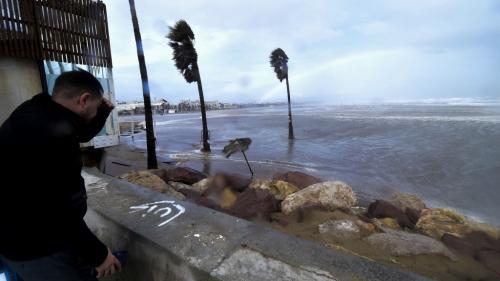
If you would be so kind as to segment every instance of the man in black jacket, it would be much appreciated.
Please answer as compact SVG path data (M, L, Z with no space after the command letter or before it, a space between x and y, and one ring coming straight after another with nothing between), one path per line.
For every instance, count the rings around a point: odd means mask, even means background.
M0 258L26 281L48 280L53 281L87 281L109 275L122 266L109 250L89 229L83 219L87 210L85 184L81 176L82 162L79 143L91 140L102 128L113 106L110 102L103 98L103 90L98 80L88 72L82 71L65 72L56 79L52 96L42 93L21 104L0 127L0 218Z

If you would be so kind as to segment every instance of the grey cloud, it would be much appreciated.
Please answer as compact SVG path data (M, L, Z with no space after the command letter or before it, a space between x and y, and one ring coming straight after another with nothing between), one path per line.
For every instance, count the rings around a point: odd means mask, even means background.
M306 1L293 0L267 1L227 1L223 0L203 1L188 0L177 1L143 0L136 3L143 37L147 63L153 91L169 100L176 101L182 98L197 98L196 89L184 82L171 61L171 52L164 38L169 26L182 17L188 21L196 34L196 43L205 91L208 99L239 101L282 99L283 94L276 80L268 62L269 53L276 47L282 47L290 57L290 72L292 93L299 100L341 101L350 99L358 101L400 97L417 98L494 95L500 84L493 74L500 72L500 55L497 50L500 43L500 5L498 1L425 0L412 2L395 0L363 1L318 0ZM124 98L142 95L129 9L125 1L105 0L108 8L117 95ZM316 69L322 69L322 75L309 75ZM377 54L385 50L387 58L381 59ZM392 50L407 50L402 52Z

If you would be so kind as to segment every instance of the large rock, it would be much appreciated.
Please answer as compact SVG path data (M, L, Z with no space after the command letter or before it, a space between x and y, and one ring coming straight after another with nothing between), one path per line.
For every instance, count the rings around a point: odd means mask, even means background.
M500 274L500 241L481 231L474 231L467 233L464 237L460 237L447 233L442 236L443 243L450 248L460 253L471 257L478 261L497 274Z
M156 191L182 200L186 198L184 195L176 191L173 187L169 185L162 179L158 176L154 174L149 171L133 171L120 176L119 178L135 184L141 186L150 188Z
M420 232L424 234L434 238L440 240L444 233L449 233L458 236L462 237L473 229L466 223L466 221L464 217L450 210L437 208L435 209L424 209L421 214L421 216L416 225L416 229Z
M332 240L336 242L342 242L350 240L359 239L361 236L361 231L359 227L356 223L351 220L330 220L323 223L318 226L319 233L325 238L329 240Z
M205 207L222 212L226 212L226 210L220 207L221 206L217 203L208 198L204 197L198 192L192 189L180 189L179 192L180 192L186 196L186 200Z
M166 182L170 181L179 182L191 185L196 183L205 178L206 178L206 175L196 170L186 167L177 167L166 170Z
M403 231L397 231L393 230L385 233L376 233L369 236L364 239L368 244L386 251L393 255L400 256L409 256L425 254L432 254L445 256L453 260L456 259L449 249L441 242L423 235L410 233Z
M170 181L169 180L168 185L172 186L175 190L186 189L195 189L190 185L178 182Z
M322 182L322 180L313 176L308 175L304 173L296 171L292 171L282 174L277 174L272 178L275 180L279 180L287 182L292 184L300 189L302 189L314 184L316 184Z
M150 173L154 174L158 176L163 180L166 182L168 182L167 175L167 171L164 169L151 169L147 171L152 172Z
M475 257L479 251L483 250L487 250L500 251L500 241L493 238L485 232L477 231L473 231L461 237L447 233L442 236L442 240L444 244L462 254L467 255L471 257Z
M381 219L377 219L376 223L378 224L379 222L379 227L386 227L391 229L400 230L401 228L399 224L395 219L391 218L383 218Z
M257 188L267 190L272 194L274 195L276 199L281 200L283 200L288 196L300 190L299 189L299 188L287 182L278 180L271 181L267 180L254 180L250 185L251 188Z
M242 192L238 197L231 209L231 214L244 219L248 219L257 218L265 220L270 221L271 217L271 213L279 211L279 201L275 199L273 195L268 192L269 191L258 189L249 188Z
M357 219L356 222L360 230L362 236L367 236L372 234L376 232L377 228L376 227L373 223L365 222L359 219Z
M288 214L304 206L319 206L330 210L334 210L338 208L349 208L357 204L357 200L356 195L350 186L343 182L339 181L332 182L324 182L311 185L306 188L287 196L281 204L282 213Z
M389 202L404 211L407 209L405 208L411 208L419 211L426 208L426 206L422 199L415 195L396 192L391 196Z
M406 207L405 212L406 216L409 218L410 222L414 225L417 223L421 216L421 210L417 210L409 207Z
M482 250L477 253L475 258L487 268L496 273L500 278L500 251L486 250Z
M403 229L405 227L413 229L414 225L403 211L397 207L388 202L384 200L377 200L370 204L368 208L367 215L370 218L376 218L380 219L387 218L394 218Z
M484 232L491 236L491 237L495 239L500 240L500 229L488 224L482 222L478 222L467 218L465 218L465 222L469 227L475 231L479 231Z
M259 179L255 179L250 183L249 187L251 188L258 189L263 189L268 190L270 185L272 181L270 180Z
M212 176L204 179L192 185L192 188L200 193L204 193L212 184L213 180Z

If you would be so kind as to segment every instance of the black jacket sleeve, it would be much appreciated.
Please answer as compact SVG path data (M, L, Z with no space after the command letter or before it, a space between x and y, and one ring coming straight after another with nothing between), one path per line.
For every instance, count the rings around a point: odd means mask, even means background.
M78 224L74 227L75 239L72 240L77 244L74 246L81 258L89 264L94 267L101 265L105 260L108 253L108 249L90 230L83 219L81 219Z

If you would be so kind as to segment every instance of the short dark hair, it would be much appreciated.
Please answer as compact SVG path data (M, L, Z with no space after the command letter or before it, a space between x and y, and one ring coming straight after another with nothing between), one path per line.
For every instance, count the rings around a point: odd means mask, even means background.
M62 73L56 80L53 90L53 96L56 96L69 99L74 98L80 95L85 92L89 92L93 97L102 97L103 93L103 89L99 81L90 73L86 71L82 70L72 71Z

